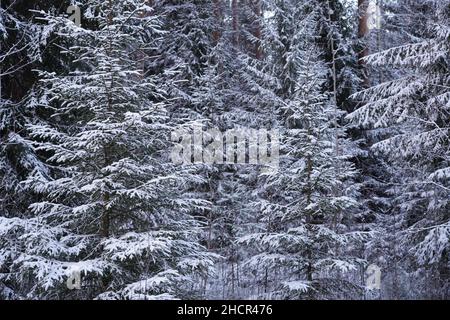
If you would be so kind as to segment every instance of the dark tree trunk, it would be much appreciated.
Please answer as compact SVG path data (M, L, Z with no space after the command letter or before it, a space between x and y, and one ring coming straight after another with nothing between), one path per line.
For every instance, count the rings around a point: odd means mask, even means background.
M236 47L239 43L239 1L237 0L232 0L231 6L232 14L232 42Z

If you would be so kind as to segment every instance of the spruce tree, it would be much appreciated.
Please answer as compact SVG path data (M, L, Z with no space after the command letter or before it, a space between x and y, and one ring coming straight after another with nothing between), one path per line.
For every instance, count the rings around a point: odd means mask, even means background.
M11 272L19 278L29 277L33 279L27 293L27 297L46 298L150 299L197 296L192 290L195 277L204 274L212 264L211 257L198 242L200 226L191 215L193 209L207 206L206 201L183 197L183 190L196 179L189 167L175 168L169 159L171 122L167 112L165 85L160 82L160 75L147 73L153 51L160 45L161 36L160 21L146 1L86 1L82 6L87 27L80 27L64 18L45 15L46 19L60 39L61 53L74 59L66 73L40 71L39 106L40 110L51 110L51 115L28 127L37 151L47 154L46 162L52 172L47 176L36 170L25 182L26 187L42 196L42 200L30 205L31 216L26 221L21 234L23 252L14 261ZM84 291L70 292L66 286L66 278L76 272L81 274Z
M350 276L340 274L357 270L364 261L353 255L351 248L366 238L368 234L352 231L345 223L351 220L352 207L356 204L356 191L352 183L355 171L346 154L337 155L335 151L336 134L338 130L335 126L336 108L330 96L326 91L327 68L320 56L320 51L315 41L315 35L318 29L319 12L306 5L293 2L280 2L275 18L278 33L276 43L278 50L273 62L282 83L280 94L284 97L284 106L279 109L279 125L282 129L280 170L264 174L264 183L258 193L260 205L260 231L241 238L240 242L251 245L253 254L246 264L250 268L261 274L261 282L268 297L291 299L307 298L311 299L348 297L360 290L359 284L352 281ZM303 17L303 21L292 24L294 17ZM343 144L347 139L339 137Z
M368 57L367 62L375 67L388 65L400 71L394 79L369 88L357 96L367 103L351 115L360 125L375 128L388 128L388 135L381 141L373 145L373 149L378 155L387 157L392 173L390 193L395 205L390 217L386 218L389 232L395 232L395 246L387 262L394 262L390 276L394 283L389 295L403 298L423 296L429 298L445 298L448 294L448 277L449 211L449 193L448 176L449 164L448 143L449 59L449 20L450 6L446 3L429 1L427 4L433 8L433 15L422 28L421 37L414 42L391 48ZM374 247L381 247L374 243Z

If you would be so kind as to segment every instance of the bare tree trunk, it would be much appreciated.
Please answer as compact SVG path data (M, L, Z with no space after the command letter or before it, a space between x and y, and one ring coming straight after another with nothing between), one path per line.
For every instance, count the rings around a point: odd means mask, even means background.
M217 21L217 24L215 29L213 32L213 38L214 44L218 44L219 41L222 34L221 33L221 27L223 22L223 18L222 9L223 8L222 3L223 5L222 0L214 0L213 3L213 12L214 16Z
M237 0L232 0L231 6L232 14L232 39L233 45L237 46L239 43L239 1Z
M253 5L253 10L257 18L255 25L254 36L258 39L259 39L255 44L254 52L256 59L261 60L262 60L263 56L262 43L262 28L261 24L262 12L262 7L261 0L256 0Z

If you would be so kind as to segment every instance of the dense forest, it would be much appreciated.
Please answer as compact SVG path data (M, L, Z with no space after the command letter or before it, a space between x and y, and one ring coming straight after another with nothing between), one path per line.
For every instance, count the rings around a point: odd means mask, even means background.
M103 300L207 299L304 300L341 299L450 299L450 0L0 0L0 300L98 299Z

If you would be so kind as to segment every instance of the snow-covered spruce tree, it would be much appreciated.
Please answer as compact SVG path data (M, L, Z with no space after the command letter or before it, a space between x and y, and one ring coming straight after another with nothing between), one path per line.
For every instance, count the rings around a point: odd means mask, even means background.
M212 258L198 243L199 224L190 215L192 209L206 206L206 201L183 198L183 191L188 183L196 179L187 168L174 168L169 159L171 125L166 110L164 84L159 82L159 76L148 72L147 65L151 63L152 52L160 45L161 33L159 20L145 0L121 1L88 1L81 3L86 25L93 28L79 27L64 18L45 16L59 38L60 53L73 58L69 72L61 73L40 71L40 104L37 108L51 111L51 117L28 127L35 142L35 149L47 155L47 162L53 171L48 177L37 171L25 181L26 188L42 195L43 201L33 203L30 207L31 213L25 224L17 227L22 229L22 253L13 261L10 274L19 282L31 278L26 294L27 298L41 298L156 299L177 297L192 298L196 293L191 291L192 276L204 273L211 266ZM81 273L82 290L69 291L66 285L66 278L74 273Z
M340 136L347 136L351 139L337 144L337 152L341 150L351 156L350 160L354 163L357 171L354 181L359 190L358 201L358 207L354 212L353 219L354 229L365 230L371 230L375 228L376 218L379 213L389 211L391 207L389 197L386 193L385 177L389 175L389 169L382 159L370 152L370 146L374 141L378 142L384 131L380 130L368 130L346 120L345 116L348 112L352 112L360 106L360 101L350 98L353 94L364 89L371 82L376 82L378 77L373 75L371 71L358 58L367 54L366 48L376 46L377 37L372 29L369 34L360 34L361 38L357 39L359 28L368 29L361 24L367 24L369 16L366 14L360 15L365 12L370 1L360 1L348 2L336 0L317 1L320 12L319 24L320 28L320 36L317 41L329 71L326 84L326 89L332 96L335 104L340 113L336 120L336 127L340 129ZM364 250L361 246L360 251L362 256ZM360 9L356 4L361 4Z
M275 298L297 299L302 298L309 299L355 297L360 288L345 272L358 270L358 266L364 262L352 254L352 249L368 235L360 232L351 232L346 222L350 221L351 207L355 205L355 191L352 182L355 170L344 154L337 155L335 148L336 129L334 124L337 111L328 94L323 93L328 69L320 57L320 51L315 43L317 28L318 12L295 1L279 1L275 16L279 40L274 43L279 46L274 62L275 69L280 71L285 106L280 109L281 145L280 170L265 174L264 184L258 192L260 204L260 231L243 237L238 241L253 247L253 255L246 263L247 267L261 275L257 280L262 286L257 294ZM339 137L343 143L344 137Z
M331 72L328 76L326 85L329 92L336 91L336 102L339 108L347 112L355 110L355 102L348 98L350 95L360 90L363 84L363 76L358 63L357 53L358 45L356 36L357 32L357 28L355 16L356 14L354 5L338 0L328 0L324 1L317 1L316 5L320 13L319 22L319 32L320 36L316 40L324 60Z
M448 298L450 293L448 273L450 228L449 163L449 122L450 81L449 74L450 6L448 2L427 1L427 5L435 9L433 15L423 27L422 36L415 42L392 48L369 56L366 61L375 67L389 65L401 71L396 79L378 85L361 92L358 97L365 101L365 105L349 116L361 125L378 128L390 128L390 136L372 147L376 152L387 157L393 172L391 193L396 205L391 217L387 223L394 226L396 244L391 256L381 258L392 265L390 277L393 283L391 288L386 289L390 297L399 298ZM372 243L375 249L383 246L379 243ZM385 236L380 242L388 240Z
M264 39L266 31L263 13L269 7L264 1L236 1L237 5L230 7L230 24L226 26L228 31L223 38L222 48L225 58L221 60L226 71L218 73L223 82L221 89L224 105L218 122L219 126L227 130L247 128L258 129L274 129L276 125L276 116L275 111L282 101L276 93L278 86L277 78L272 74L269 41ZM259 188L260 182L258 176L262 169L261 165L230 165L223 168L222 177L218 186L219 196L216 207L218 212L226 213L222 217L224 231L222 235L224 242L223 254L226 259L222 274L225 296L233 298L244 298L249 296L254 284L253 277L248 278L242 271L241 267L248 254L248 248L236 243L235 240L248 233L248 230L254 231L253 224L257 207L255 203L255 191Z
M34 170L46 175L47 169L36 155L28 138L28 134L25 129L27 125L33 122L33 114L29 112L27 106L34 104L34 96L31 88L36 79L31 70L42 61L42 55L40 43L40 37L42 26L32 21L33 15L29 10L30 4L15 2L3 1L0 10L0 139L0 283L0 299L17 299L22 298L21 284L14 283L10 274L10 267L15 257L19 255L21 250L19 237L21 233L16 227L24 224L28 215L27 207L32 201L37 199L36 194L28 192L21 184ZM40 3L40 5L51 8L53 4L46 4Z
M228 63L231 59L230 54L225 52L227 48L224 38L225 24L223 20L225 15L223 11L226 7L224 1L180 0L166 0L157 2L155 7L156 13L161 13L163 26L167 32L162 36L163 40L159 48L160 54L154 65L165 70L176 67L176 72L166 73L164 81L174 84L169 93L173 99L170 107L172 121L192 134L192 129L195 124L203 129L212 127L224 130L224 126L221 120L225 106L226 95L224 90L229 71ZM223 193L221 185L222 175L222 165L201 164L196 164L199 176L203 177L201 183L194 185L187 191L192 196L208 200L212 205L205 210L197 212L196 218L205 224L201 238L201 242L209 251L219 253L223 255L230 242L229 231L230 227L229 218L230 208L222 200ZM205 277L199 284L206 294L210 297L218 297L217 292L223 289L217 287L223 285L217 276L219 269L216 264L215 277Z
M262 123L267 123L267 106L273 107L274 94L268 89L270 80L260 71L261 65L260 61L243 50L238 42L233 41L232 25L227 22L228 15L232 15L226 1L188 1L169 0L158 2L156 9L163 14L162 20L167 31L161 49L160 62L171 65L175 63L184 65L170 77L170 82L175 82L180 92L171 116L182 125L186 126L194 120L203 122L204 128L213 127L222 131L242 127L262 128ZM198 165L205 180L204 184L195 186L191 192L212 202L211 208L203 213L201 219L207 223L202 241L210 250L221 254L225 259L217 267L218 278L208 278L208 295L215 297L237 297L239 252L233 243L240 231L240 227L246 218L246 203L241 201L249 197L248 180L257 175L257 170L234 165ZM246 5L241 2L238 15ZM233 27L243 30L244 26L239 24Z
M197 120L208 120L211 113L195 100L204 87L202 82L211 64L210 58L213 48L217 45L214 35L220 27L214 15L214 4L209 2L194 0L183 1L179 0L163 0L155 2L155 14L160 15L163 29L166 31L162 36L161 46L157 49L159 53L152 65L155 70L165 70L165 81L172 84L170 95L174 100L170 107L173 119L185 125ZM175 70L169 73L168 70Z

